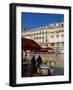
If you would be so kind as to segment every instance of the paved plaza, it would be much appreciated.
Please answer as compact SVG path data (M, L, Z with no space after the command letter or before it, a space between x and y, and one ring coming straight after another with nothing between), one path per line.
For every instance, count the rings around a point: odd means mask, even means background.
M35 54L35 57L37 59L38 56L40 55L42 57L42 60L44 62L46 59L48 62L47 63L48 63L49 61L54 61L55 62L55 67L53 71L51 69L48 69L48 72L49 72L49 70L50 70L50 73L48 73L48 76L64 75L64 54L58 54L58 55L55 55L55 54L45 54L44 52L43 54L39 54L39 53L38 54ZM22 77L34 77L34 76L43 76L35 71L37 71L37 68L34 69L34 71L32 69L31 59L32 59L33 54L29 54L28 56L30 57L28 59L29 59L28 62L24 62L22 63ZM49 67L49 66L48 66ZM33 73L34 72L34 73Z

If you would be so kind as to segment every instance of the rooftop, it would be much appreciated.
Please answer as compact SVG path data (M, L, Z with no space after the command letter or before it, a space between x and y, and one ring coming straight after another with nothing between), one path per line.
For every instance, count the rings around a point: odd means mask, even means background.
M32 28L27 30L28 29L22 28L22 31L30 31L31 29L31 31L43 29L48 29L46 28L50 29L55 28L64 27L64 22L61 22L57 23L53 23L46 25L42 25L39 27Z

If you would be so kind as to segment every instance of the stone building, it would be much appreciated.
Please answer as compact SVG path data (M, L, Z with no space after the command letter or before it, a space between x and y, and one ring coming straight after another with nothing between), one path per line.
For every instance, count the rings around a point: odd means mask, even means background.
M56 50L64 50L64 23L62 22L58 23L56 23L48 25L41 26L36 28L32 28L28 30L22 30L22 37L25 38L31 39L38 43L38 44L42 46L43 45L47 45L47 47L51 47L55 49Z

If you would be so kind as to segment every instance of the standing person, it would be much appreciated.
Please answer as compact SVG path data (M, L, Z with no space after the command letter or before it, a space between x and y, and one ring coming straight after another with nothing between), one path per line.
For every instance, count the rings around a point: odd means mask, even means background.
M42 59L40 55L39 56L37 59L37 65L39 68L42 63Z
M31 60L32 70L32 76L36 71L36 62L34 54Z

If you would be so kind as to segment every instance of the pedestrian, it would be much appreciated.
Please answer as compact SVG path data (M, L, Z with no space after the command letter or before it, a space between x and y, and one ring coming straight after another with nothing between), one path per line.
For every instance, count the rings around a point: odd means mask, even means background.
M41 67L40 66L42 63L42 59L40 55L39 55L37 59L37 67Z
M32 76L36 71L36 62L34 54L31 60L32 70Z

